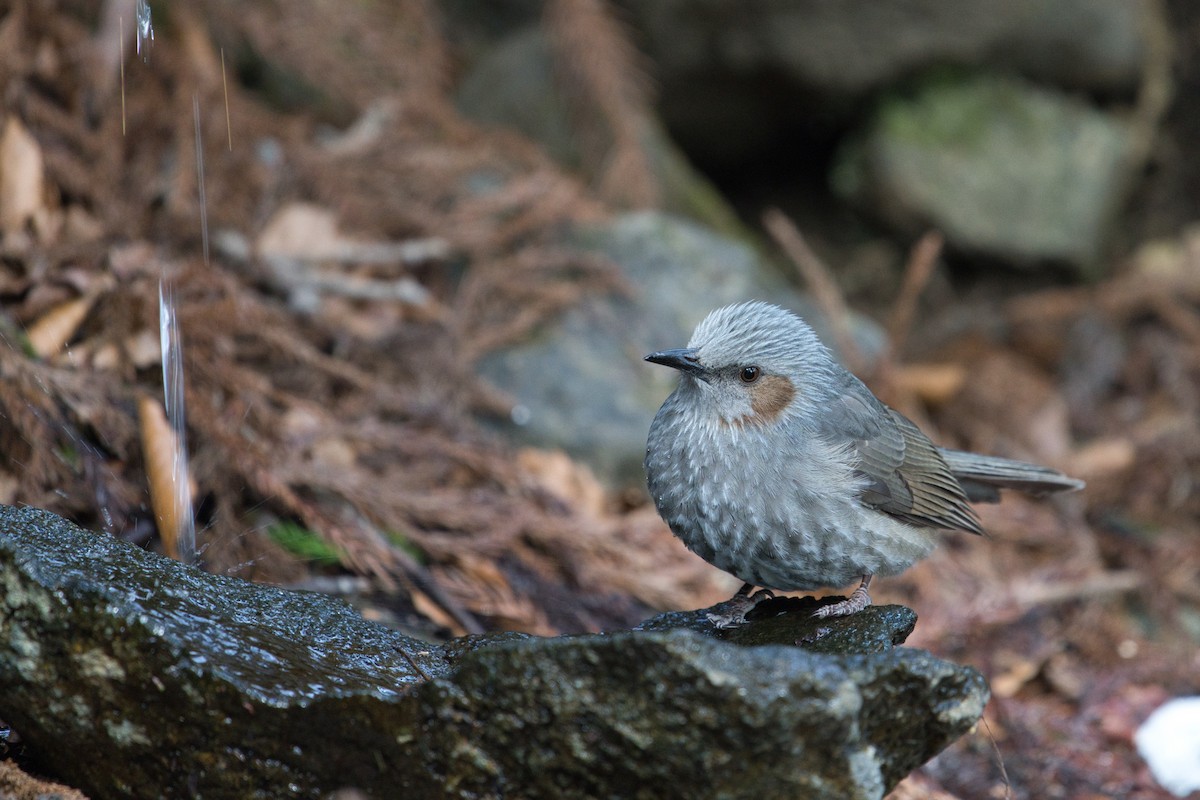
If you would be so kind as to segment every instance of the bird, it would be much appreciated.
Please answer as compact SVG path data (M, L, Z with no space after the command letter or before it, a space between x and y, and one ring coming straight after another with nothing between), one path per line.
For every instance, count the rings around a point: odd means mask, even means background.
M648 489L661 518L692 552L745 583L711 618L720 628L743 624L749 611L775 593L859 584L846 599L817 608L816 617L854 615L871 604L869 589L873 576L896 575L930 554L945 531L984 532L971 502L996 502L1002 488L1041 494L1082 489L1085 483L1048 467L937 446L909 419L880 401L861 380L841 366L809 325L793 312L767 302L750 301L714 309L696 328L686 347L652 352L644 360L678 370L680 383L662 404L649 429L644 463Z

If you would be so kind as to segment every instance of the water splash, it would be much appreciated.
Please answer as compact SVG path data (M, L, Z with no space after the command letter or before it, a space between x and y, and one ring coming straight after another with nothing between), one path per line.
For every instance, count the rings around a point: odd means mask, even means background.
M136 52L143 57L144 61L148 62L149 54L149 43L154 41L154 33L151 9L147 0L137 0L136 9ZM143 56L143 41L146 41L146 52Z
M167 279L162 277L159 286L160 336L164 394L164 408L175 439L175 448L172 465L173 503L179 530L175 532L179 559L185 563L194 563L196 558L195 521L192 512L192 502L186 433L182 344L176 313L174 290Z

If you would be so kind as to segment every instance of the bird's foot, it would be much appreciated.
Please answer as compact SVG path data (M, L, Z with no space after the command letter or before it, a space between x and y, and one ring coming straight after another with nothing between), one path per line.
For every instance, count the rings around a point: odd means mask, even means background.
M848 598L840 602L820 607L813 613L813 617L826 618L848 616L859 612L872 604L868 591L872 576L868 575L863 577L861 583L851 594Z
M754 587L748 584L729 600L715 606L707 615L708 620L718 629L734 628L746 624L748 614L764 601L774 598L774 593L768 589L762 589L751 594L750 590Z

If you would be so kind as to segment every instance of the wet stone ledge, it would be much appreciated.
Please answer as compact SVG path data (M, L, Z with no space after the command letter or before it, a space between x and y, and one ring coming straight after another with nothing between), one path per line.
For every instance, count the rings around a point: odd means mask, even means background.
M97 799L137 796L221 798L316 797L350 786L374 797L437 798L715 797L724 798L880 798L905 775L975 725L988 695L978 672L899 645L916 622L912 611L898 606L874 608L846 620L816 621L798 600L774 605L774 614L738 630L716 632L701 611L660 615L631 632L542 638L508 634L430 645L362 619L343 601L203 573L35 509L0 506L0 717L18 731L40 767Z

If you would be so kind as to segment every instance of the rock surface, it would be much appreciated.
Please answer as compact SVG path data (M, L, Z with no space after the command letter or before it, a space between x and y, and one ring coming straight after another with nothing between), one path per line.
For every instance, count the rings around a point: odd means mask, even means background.
M768 616L723 638L699 612L664 615L631 632L543 639L514 634L469 638L434 647L361 619L343 602L210 575L77 527L43 510L0 508L0 717L13 725L43 767L96 798L157 795L197 797L315 797L348 786L376 797L737 797L880 798L898 780L975 724L988 695L981 675L916 650L896 648L916 622L911 610L896 607L873 608L850 620L816 621L797 600L759 607Z
M1135 127L1074 97L1009 78L974 77L928 80L913 96L895 95L884 100L863 132L844 149L834 172L835 189L869 206L875 213L912 232L935 226L957 247L1019 265L1037 265L1048 261L1071 265L1085 272L1099 261L1109 226L1124 200L1134 165Z

